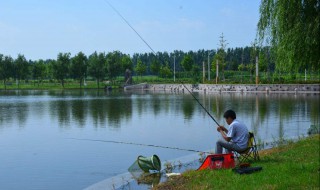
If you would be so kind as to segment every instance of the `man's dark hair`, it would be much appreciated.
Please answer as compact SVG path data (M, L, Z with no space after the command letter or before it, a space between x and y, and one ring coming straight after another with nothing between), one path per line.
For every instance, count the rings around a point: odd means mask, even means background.
M228 110L224 113L223 117L226 119L230 117L233 119L236 119L236 113L232 110Z

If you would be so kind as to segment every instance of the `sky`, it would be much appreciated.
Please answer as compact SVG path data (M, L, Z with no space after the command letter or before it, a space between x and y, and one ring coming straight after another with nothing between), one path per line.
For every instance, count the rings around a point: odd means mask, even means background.
M127 54L151 52L149 48L118 14L109 6L108 2L119 12L151 47L155 52L173 52L174 50L191 51L214 49L219 47L219 37L223 34L229 48L250 46L256 37L256 32L259 15L260 0L0 0L0 54L9 55L16 59L18 54L22 54L28 59L34 60L43 59L56 59L58 54L69 52L73 56L81 51L87 55L91 55L94 51L104 52L120 51Z

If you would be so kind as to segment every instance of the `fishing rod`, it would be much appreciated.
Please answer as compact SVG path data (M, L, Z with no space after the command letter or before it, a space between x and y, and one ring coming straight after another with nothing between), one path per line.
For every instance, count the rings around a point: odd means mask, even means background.
M155 55L155 56L157 55L155 51L153 49L144 39L133 27L125 18L109 1L105 0L103 1L105 2L120 16L124 21L138 36L149 48ZM187 90L198 103L205 111L215 123L219 126L220 126L219 124L210 113L200 102L194 95L185 85L182 81L179 80L179 81ZM158 58L161 62L165 63L159 56Z
M191 149L186 149L175 147L164 146L158 145L146 144L130 142L119 141L109 140L88 139L76 138L67 138L70 139L84 141L102 142L108 143L123 144L133 145L142 146L154 147L167 149L171 149L185 151L201 153L211 153L209 152L202 151Z
M187 90L198 103L206 112L215 123L219 126L221 126L219 124L209 112L200 102L194 95L184 84L182 81L178 81L184 86L184 88L188 89Z

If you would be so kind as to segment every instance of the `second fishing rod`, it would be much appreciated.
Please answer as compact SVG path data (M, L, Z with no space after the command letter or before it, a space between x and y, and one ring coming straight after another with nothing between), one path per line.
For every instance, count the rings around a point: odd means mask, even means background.
M148 47L154 54L157 58L157 54L154 50L147 42L134 28L125 18L111 3L106 0L104 0L118 15L136 34ZM183 82L179 80L179 84L180 82L183 86L190 94L195 100L205 111L209 116L217 125L218 126L220 126L218 122L216 120L210 113L201 103L190 90ZM158 60L160 60L165 66L165 61L158 56Z

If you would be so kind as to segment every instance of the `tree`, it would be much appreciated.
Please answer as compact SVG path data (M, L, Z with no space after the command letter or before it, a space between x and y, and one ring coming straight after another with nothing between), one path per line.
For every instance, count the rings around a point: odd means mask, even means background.
M4 86L6 90L7 81L9 80L9 78L14 76L14 71L13 59L9 56L4 56L4 58L2 54L0 54L0 80L3 80Z
M238 67L238 69L241 73L241 83L243 79L243 71L245 70L246 66L244 64L240 64Z
M255 41L251 43L250 56L250 62L247 66L247 68L250 73L250 81L252 82L255 69L256 64L257 48L257 44L256 39Z
M261 49L261 51L259 53L259 71L264 72L268 79L269 81L269 69L268 65L267 52L268 50L266 46L265 48Z
M162 69L160 62L158 61L154 58L154 60L153 58L150 66L150 69L153 74L158 75L159 73L160 71L161 73L161 67Z
M199 66L195 64L194 64L192 68L192 72L193 80L195 83L198 82L200 82L201 78L200 74L201 72L200 73L201 70Z
M223 32L222 35L218 38L220 38L219 43L220 46L218 50L216 55L215 56L216 60L218 60L219 68L222 74L222 79L226 78L224 76L224 69L226 65L225 59L226 55L226 47L228 43L226 43L226 40L224 38Z
M121 72L125 72L127 69L132 70L132 62L129 55L123 55L121 59L121 67L122 65L121 69L122 68Z
M161 66L160 71L159 72L161 77L167 78L172 76L172 71L171 71L169 66L168 65L167 63L165 66Z
M99 87L100 81L105 77L105 73L106 57L104 53L100 53L98 55L97 52L94 52L94 53L90 55L88 60L89 66L89 74L96 79L96 81L99 89Z
M15 72L16 78L18 81L18 87L19 89L20 81L21 80L27 79L27 77L29 73L29 67L28 62L24 56L24 55L19 54L17 58L14 62L15 68Z
M146 71L146 67L147 68L145 64L139 59L137 62L137 64L135 68L135 72L136 71L138 75L140 75L141 78L142 76Z
M78 53L78 54L71 59L71 68L72 74L74 78L79 80L80 88L82 88L82 83L84 82L84 78L85 78L87 74L87 70L88 62L87 58L85 54L81 52Z
M56 78L61 84L64 89L64 84L65 80L69 74L70 66L70 53L59 53L57 57L57 61L53 62L53 72L54 78Z
M265 43L272 46L272 51L275 55L276 69L279 71L294 72L301 71L305 69L311 70L319 72L320 66L320 56L319 52L320 46L320 37L319 33L320 29L320 5L319 0L292 0L288 1L284 0L262 0L260 7L260 18L258 24L258 31L259 39L261 44Z
M107 77L110 79L108 80L114 81L115 78L120 75L121 71L121 53L119 51L115 51L113 52L111 54L111 52L107 54L106 65L106 69Z
M40 83L45 77L46 75L46 66L43 60L40 59L40 60L34 62L32 70L33 79L38 80L38 87Z
M192 67L193 69L194 61L191 55L189 54L185 56L182 61L181 64L184 70L187 72L191 71Z

